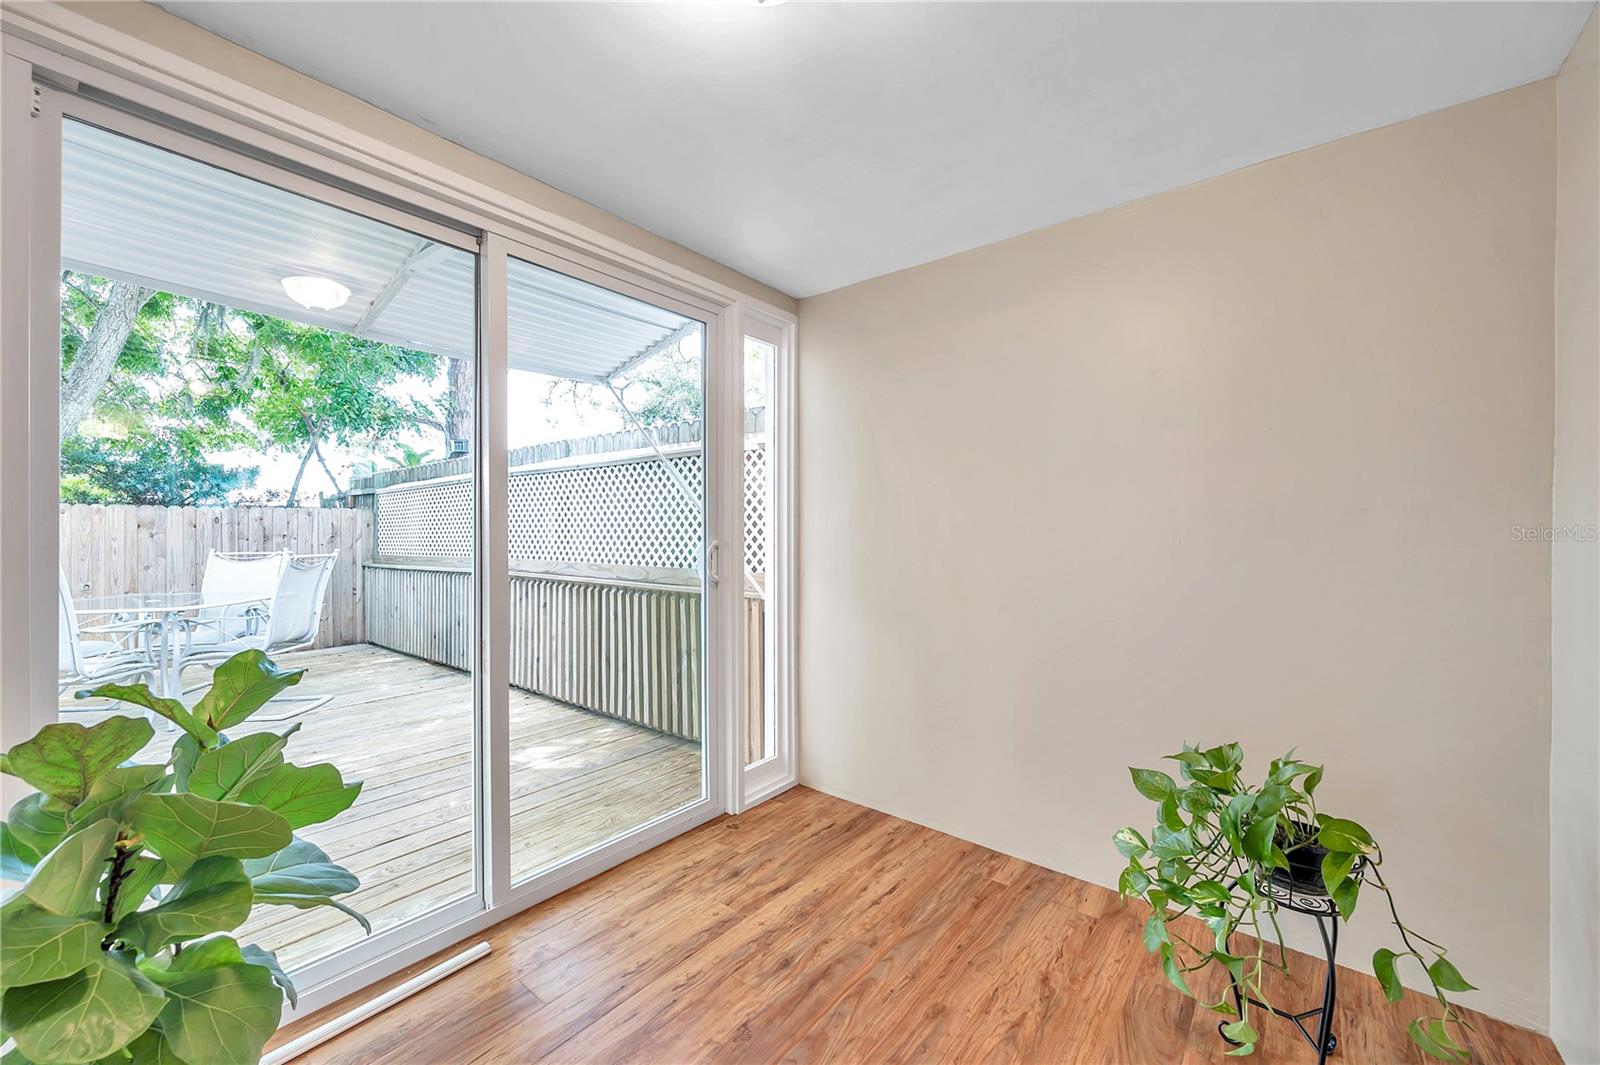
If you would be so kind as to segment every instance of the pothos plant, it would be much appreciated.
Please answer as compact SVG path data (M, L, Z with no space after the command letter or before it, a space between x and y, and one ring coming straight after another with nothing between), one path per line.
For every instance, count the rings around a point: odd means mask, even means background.
M1122 896L1143 898L1152 907L1143 932L1146 949L1158 954L1165 976L1179 991L1194 996L1185 975L1215 964L1228 972L1231 984L1218 1001L1201 1003L1227 1018L1220 1030L1236 1047L1230 1055L1252 1054L1259 1036L1249 1017L1252 996L1270 1004L1263 977L1269 969L1288 972L1288 958L1269 883L1328 896L1346 921L1354 915L1363 887L1382 892L1401 950L1378 949L1371 965L1389 1001L1398 1002L1404 993L1397 966L1409 958L1423 969L1432 985L1440 1011L1410 1022L1409 1034L1418 1047L1435 1058L1457 1062L1469 1059L1460 1030L1470 1027L1445 993L1475 990L1447 958L1445 948L1403 924L1380 870L1384 854L1361 824L1320 812L1315 797L1324 769L1297 759L1292 752L1271 762L1265 780L1257 787L1243 780L1243 749L1235 742L1202 750L1189 746L1166 758L1178 763L1180 781L1159 770L1130 768L1133 784L1141 795L1157 804L1157 821L1148 839L1132 827L1121 828L1112 839L1128 863L1119 881ZM1199 919L1213 934L1213 943L1193 942L1176 921L1185 915ZM1241 956L1231 953L1231 936L1237 931L1253 936L1254 950ZM1269 931L1277 947L1268 949Z
M239 653L216 668L211 689L191 708L139 685L106 685L78 695L107 697L145 707L182 729L165 764L130 763L155 733L144 717L112 716L94 725L52 724L0 757L0 770L39 789L15 803L0 830L4 879L24 884L0 906L0 1031L15 1044L3 1065L246 1065L257 1062L295 989L271 951L229 937L257 905L338 908L370 930L367 920L336 898L359 887L358 879L293 831L329 820L349 807L361 790L329 763L302 767L287 763L282 752L298 724L279 734L226 735L305 672L281 670L258 650Z

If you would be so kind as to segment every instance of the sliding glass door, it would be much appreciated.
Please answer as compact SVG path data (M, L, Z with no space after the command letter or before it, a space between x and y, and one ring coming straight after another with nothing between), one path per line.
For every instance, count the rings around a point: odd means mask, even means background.
M521 242L432 201L415 213L353 187L44 87L26 207L58 262L42 256L0 299L30 320L24 342L4 349L7 382L27 381L28 432L0 434L1 458L42 472L28 481L29 565L50 575L1 608L6 632L37 631L6 663L24 659L47 716L8 699L3 719L9 746L41 716L88 725L141 707L77 694L119 681L192 706L232 654L255 649L305 677L227 732L285 737L284 758L317 770L349 803L335 818L294 825L304 847L350 869L362 882L345 900L370 928L331 908L258 907L237 934L277 952L313 1009L738 804L740 794L740 621L763 577L742 564L750 443L731 305L649 273L522 232ZM179 732L160 717L139 763L169 761ZM763 731L747 751L771 748Z
M362 885L343 900L362 913L380 942L479 895L473 602L476 241L453 234L422 234L69 118L62 124L59 427L59 717L86 724L130 708L73 695L107 681L144 681L159 695L193 704L223 661L252 648L306 677L229 733L287 735L284 757L296 765L330 764L354 802L332 822L294 827L307 845L358 875ZM258 907L240 933L299 970L365 941L368 931L336 908ZM179 731L152 714L157 730L138 761L167 761Z
M507 372L503 397L507 429L507 500L510 876L515 883L698 800L704 795L706 654L702 561L705 547L705 324L691 314L513 256L506 269Z

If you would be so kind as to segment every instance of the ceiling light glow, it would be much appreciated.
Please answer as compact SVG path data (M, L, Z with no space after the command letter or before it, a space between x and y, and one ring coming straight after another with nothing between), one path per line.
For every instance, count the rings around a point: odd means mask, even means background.
M351 290L340 282L325 277L300 275L281 278L281 285L288 296L303 307L310 310L332 310L343 306L351 297Z

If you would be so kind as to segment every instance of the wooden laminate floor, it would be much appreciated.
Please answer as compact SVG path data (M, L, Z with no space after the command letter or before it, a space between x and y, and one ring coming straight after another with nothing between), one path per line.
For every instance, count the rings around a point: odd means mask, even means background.
M1213 1015L1169 988L1141 944L1145 906L1122 902L1113 892L850 803L799 787L737 818L721 818L492 928L489 956L299 1059L329 1065L428 1065L513 1062L845 1062L1195 1063L1224 1061ZM1335 1029L1343 1065L1424 1061L1404 1032L1423 1001L1419 995L1390 1006L1372 977L1345 970ZM1560 1061L1547 1038L1479 1017L1475 1061L1538 1065ZM1286 1022L1267 1021L1257 1061L1289 1064L1316 1060ZM1302 956L1294 964L1299 998L1320 995L1319 967ZM279 1043L350 1007L359 996L299 1021L278 1034ZM431 958L364 993L367 998L437 961Z

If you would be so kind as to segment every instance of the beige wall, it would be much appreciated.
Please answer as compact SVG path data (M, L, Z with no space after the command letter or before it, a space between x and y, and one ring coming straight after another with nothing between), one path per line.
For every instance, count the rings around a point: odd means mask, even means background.
M1125 772L1189 741L1243 740L1256 768L1291 746L1330 769L1319 798L1378 832L1401 906L1484 990L1467 1003L1537 1027L1548 1020L1549 545L1512 532L1550 522L1555 84L1550 80L1293 155L1128 206L801 301L801 779L813 786L1107 885L1122 863L1109 842L1115 827L1154 819ZM1358 965L1386 935L1381 912L1365 912L1351 929L1344 958Z
M794 298L533 178L474 153L450 141L199 28L147 3L117 2L65 2L59 6L230 77L355 130L415 154L540 208L554 213L792 313L796 305Z
M1600 622L1600 545L1585 536L1600 523L1600 218L1600 19L1593 15L1558 78L1557 129L1556 383L1553 529L1574 529L1577 538L1561 537L1552 546L1551 935L1552 1032L1569 1065L1600 1062L1600 868Z

